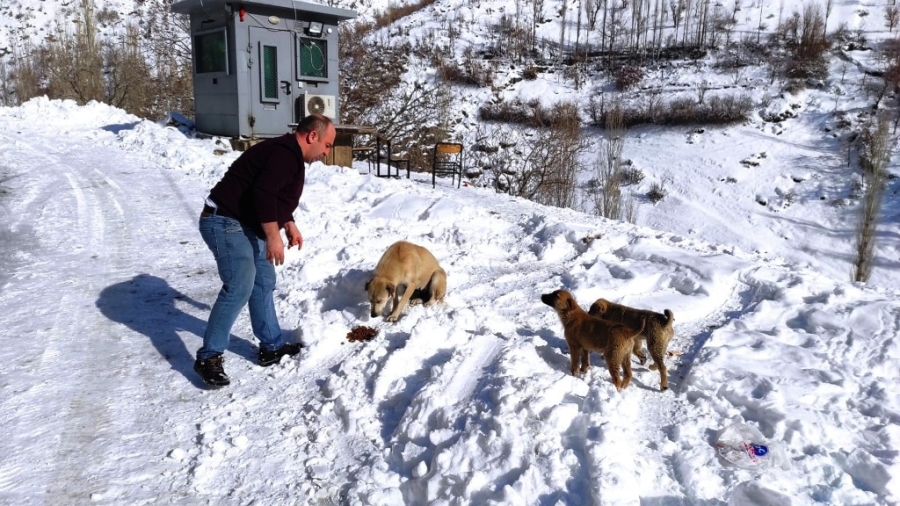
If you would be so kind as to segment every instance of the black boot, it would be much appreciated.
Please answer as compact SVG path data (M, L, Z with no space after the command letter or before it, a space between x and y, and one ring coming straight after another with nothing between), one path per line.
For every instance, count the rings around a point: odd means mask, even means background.
M283 355L292 356L296 355L300 352L302 345L298 343L288 343L276 350L271 351L260 349L258 357L258 365L265 367L278 363Z
M194 369L200 376L204 383L213 387L219 388L230 384L230 380L224 371L223 364L223 359L222 355L217 355L204 360L197 359L194 365Z

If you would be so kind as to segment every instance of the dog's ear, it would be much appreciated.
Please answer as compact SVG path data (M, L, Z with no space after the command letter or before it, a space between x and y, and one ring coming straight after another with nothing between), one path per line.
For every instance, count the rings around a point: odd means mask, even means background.
M366 280L365 287L365 291L367 291L368 292L370 284L372 280L371 279L367 281Z
M395 286L392 284L388 284L386 287L387 291L390 296L393 296L395 291Z
M574 300L574 298L570 297L568 298L567 299L567 306L569 310L574 309L574 308L576 304Z

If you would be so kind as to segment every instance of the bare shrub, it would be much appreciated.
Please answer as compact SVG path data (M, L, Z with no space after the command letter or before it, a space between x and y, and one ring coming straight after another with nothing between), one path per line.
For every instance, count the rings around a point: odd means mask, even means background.
M631 224L635 224L637 219L637 203L635 199L630 196L623 198L623 220Z
M668 192L665 188L663 183L659 182L654 182L646 195L651 202L655 204L662 200L667 196Z
M613 76L616 88L622 91L628 90L637 87L644 78L644 70L640 67L627 65L618 68L613 71Z
M629 165L626 160L622 165L620 172L620 181L623 186L635 185L640 183L645 177L644 172L630 164Z
M892 144L889 132L889 119L887 114L881 114L877 119L875 125L869 128L862 137L861 163L866 181L864 194L857 223L855 247L856 257L853 269L853 281L868 282L871 276L875 260L874 250L875 250L877 222L885 189L886 175L886 167L890 159Z
M652 109L638 106L623 107L622 113L624 126L629 127L645 124L652 124L674 126L679 126L703 124L724 125L742 122L747 120L753 108L753 102L750 96L746 94L739 95L715 95L708 98L702 105L687 97L678 97L667 102L663 103ZM609 112L603 112L600 117L601 122L593 122L593 126L601 126L606 120Z
M577 107L574 102L561 102L549 107L545 106L537 99L524 102L517 98L509 102L489 103L479 108L479 115L482 120L512 123L535 127L565 127L574 121L577 125L579 121Z
M537 79L538 75L538 68L532 65L528 65L523 71L523 79L530 81Z
M460 65L453 61L443 61L436 67L439 75L447 82L463 85L483 87L487 87L493 85L493 68L487 63L476 58L470 47L463 52L464 62Z

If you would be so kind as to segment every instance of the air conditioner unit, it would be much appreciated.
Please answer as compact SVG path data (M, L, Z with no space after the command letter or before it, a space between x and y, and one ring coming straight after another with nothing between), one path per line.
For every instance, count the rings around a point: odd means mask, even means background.
M303 99L304 107L304 115L317 114L321 114L335 121L335 97L332 95L325 95L305 94Z

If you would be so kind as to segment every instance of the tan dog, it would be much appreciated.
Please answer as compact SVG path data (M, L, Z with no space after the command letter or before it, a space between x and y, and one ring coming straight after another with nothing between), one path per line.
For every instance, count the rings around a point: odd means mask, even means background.
M365 285L371 307L371 317L381 316L388 300L392 300L392 313L384 320L395 322L415 291L428 296L425 307L443 300L446 293L446 274L432 254L426 248L404 241L398 241L387 249L376 266L373 276Z
M660 390L668 390L667 370L664 361L670 340L674 335L673 323L674 319L673 313L668 308L662 314L647 310L636 309L626 306L610 302L601 298L594 302L589 310L590 315L607 320L637 327L642 320L646 321L646 325L642 333L635 338L633 352L639 359L641 364L645 364L647 359L643 351L642 342L645 338L647 346L654 363L649 369L653 370L658 369L660 374Z
M625 325L602 320L591 316L580 307L568 291L558 290L541 296L542 302L555 310L563 325L565 338L569 347L571 373L576 376L587 371L590 366L589 356L591 351L599 353L603 355L615 386L619 390L627 387L632 380L631 359L631 351L634 346L634 336L641 333L645 327L642 323L639 327L631 328ZM624 377L620 379L619 372L620 366L624 371Z

